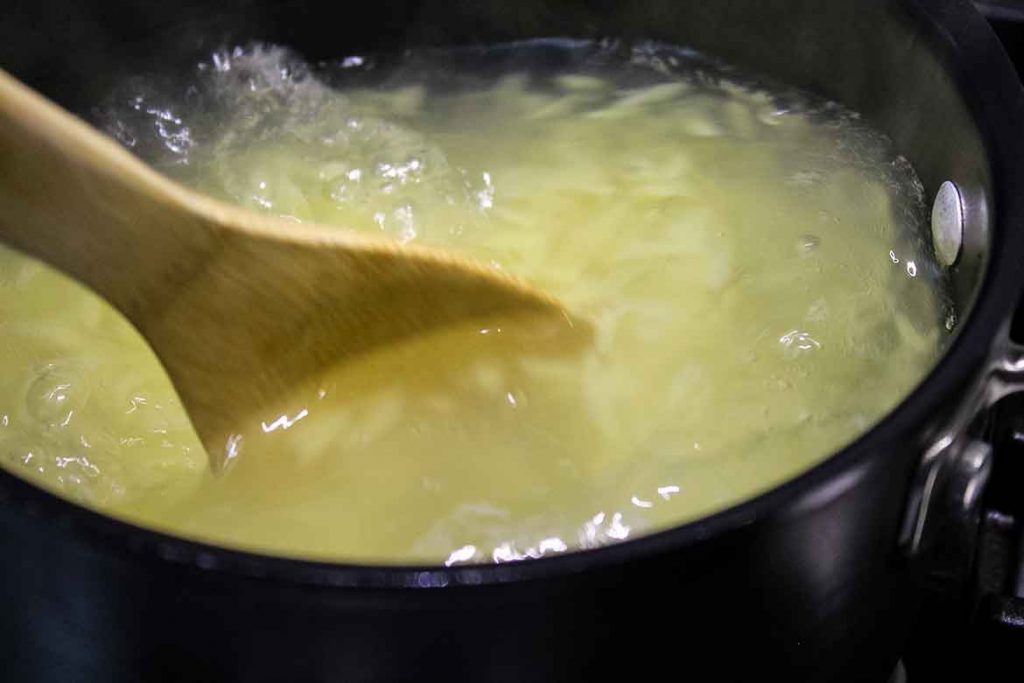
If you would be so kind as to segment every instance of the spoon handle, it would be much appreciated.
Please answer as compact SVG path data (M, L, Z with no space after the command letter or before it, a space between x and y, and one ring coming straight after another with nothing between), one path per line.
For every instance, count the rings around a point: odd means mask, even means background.
M165 296L167 280L181 278L180 264L195 263L197 255L216 248L209 224L201 215L184 210L185 194L192 194L162 177L112 140L0 70L0 214L0 240L64 271L91 287L132 319Z
M0 239L65 271L98 292L122 312L146 338L165 367L206 446L214 469L220 469L237 441L234 427L257 412L271 409L278 397L332 365L376 347L445 325L496 314L541 313L571 327L574 323L553 298L489 267L441 251L364 237L352 231L294 224L218 202L180 186L152 170L119 145L0 70Z

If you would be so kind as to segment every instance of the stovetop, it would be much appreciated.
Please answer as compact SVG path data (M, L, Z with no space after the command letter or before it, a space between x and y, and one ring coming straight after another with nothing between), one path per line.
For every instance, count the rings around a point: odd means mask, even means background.
M943 582L940 576L926 583L929 593L903 656L888 683L929 683L945 681L962 681L966 683L1019 680L1019 659L1024 650L1024 482L1024 397L1010 397L997 404L983 429L986 440L994 445L993 471L983 499L983 514L974 564L968 584ZM985 0L974 3L989 20L1020 75L1024 73L1024 0ZM1011 335L1024 343L1024 312L1018 311Z

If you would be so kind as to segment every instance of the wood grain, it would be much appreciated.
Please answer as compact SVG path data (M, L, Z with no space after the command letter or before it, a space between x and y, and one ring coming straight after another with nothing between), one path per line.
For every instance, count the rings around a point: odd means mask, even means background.
M113 141L0 70L0 240L65 271L106 298L134 324L159 356L208 451L213 469L220 468L233 425L320 370L377 345L462 320L509 314L552 316L583 329L554 298L496 270L445 252L340 230L288 222L219 202L180 186L151 169Z

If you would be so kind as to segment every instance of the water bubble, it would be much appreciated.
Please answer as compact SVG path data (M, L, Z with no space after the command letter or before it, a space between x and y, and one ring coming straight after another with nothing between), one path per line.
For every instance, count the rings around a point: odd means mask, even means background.
M489 172L482 172L482 179L484 183L484 188L476 193L477 203L481 210L492 209L494 202L494 195L495 189Z
M230 57L226 54L222 52L214 52L211 58L215 71L222 73L231 70L231 64Z
M626 540L633 529L625 523L621 512L615 512L610 516L603 512L599 512L584 523L578 534L579 545L584 548L592 548L607 544L610 540L615 541Z
M514 543L510 542L503 542L492 550L492 558L493 562L498 563L507 562L526 559L526 555L518 551Z
M537 545L537 549L540 555L553 552L558 553L567 551L568 547L562 539L557 537L550 537L541 540Z
M676 485L666 485L658 488L657 491L658 493L663 499L668 500L674 495L680 493L680 487Z
M811 234L805 234L798 237L797 246L799 253L803 256L808 256L814 253L818 248L820 244L820 239L818 236Z
M445 562L445 566L451 566L455 564L469 562L479 558L479 553L474 545L465 545L451 552Z
M629 536L631 529L628 525L624 524L622 514L618 512L615 512L612 517L611 523L608 528L606 533L611 538L619 541L624 540Z
M768 104L763 104L755 110L759 121L767 125L776 126L782 124L786 119L786 117L792 113L792 109L784 105L776 103L770 103Z
M795 329L786 333L779 338L779 344L786 349L794 353L801 353L815 350L820 348L821 344L816 340L807 332Z
M403 244L413 240L417 237L417 231L413 208L410 204L395 208L393 212L393 216L394 226L391 231L397 238Z
M147 87L126 96L122 94L99 113L107 132L122 144L147 159L155 159L171 165L187 164L194 142L192 129L168 99L151 87Z
M66 427L74 412L84 404L84 392L80 390L77 377L69 369L51 365L45 368L30 385L26 394L26 405L30 414L40 422L53 427Z
M74 478L74 483L81 483L81 479L77 476L84 476L90 478L95 478L101 475L100 468L89 460L89 458L83 455L74 455L70 456L59 456L54 459L54 463L58 469L64 470L69 478Z

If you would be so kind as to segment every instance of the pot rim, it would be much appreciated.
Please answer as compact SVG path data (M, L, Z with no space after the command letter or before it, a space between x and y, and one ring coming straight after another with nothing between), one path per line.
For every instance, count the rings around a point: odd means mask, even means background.
M720 511L679 525L599 548L503 564L443 565L391 565L351 564L277 556L226 548L141 527L70 502L0 468L0 505L20 507L23 512L70 529L90 541L111 549L196 571L314 585L375 588L433 588L497 584L552 578L599 569L628 560L639 560L672 552L775 515L809 491L824 487L889 445L897 444L934 416L984 367L1016 304L1024 277L1024 235L1024 194L1013 191L1024 184L1024 94L1014 68L984 18L965 0L905 0L917 20L937 37L934 46L950 68L982 134L993 181L992 242L983 279L971 311L948 350L912 392L871 428L826 459L782 483Z

